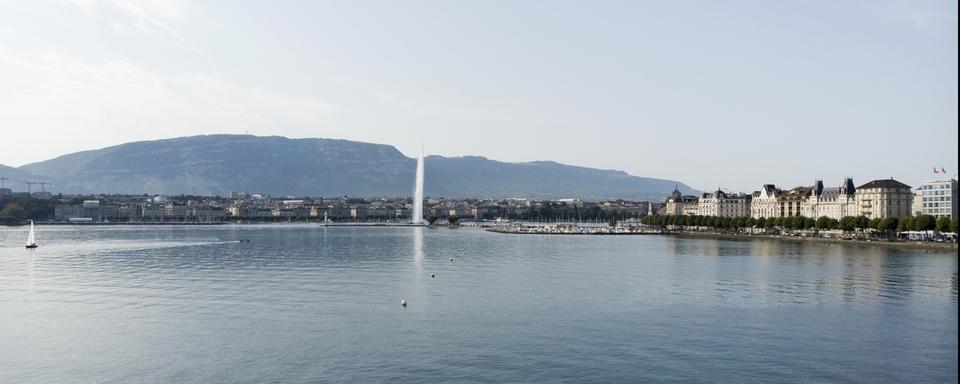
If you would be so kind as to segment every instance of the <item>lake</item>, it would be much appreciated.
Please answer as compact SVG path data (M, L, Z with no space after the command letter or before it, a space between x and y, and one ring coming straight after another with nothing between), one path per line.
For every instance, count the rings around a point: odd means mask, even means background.
M474 229L319 227L315 225L228 225L220 226L38 226L39 249L25 250L25 227L0 227L0 383L422 382L824 382L957 382L958 267L957 254L759 240L739 241L648 236L547 236L496 234Z

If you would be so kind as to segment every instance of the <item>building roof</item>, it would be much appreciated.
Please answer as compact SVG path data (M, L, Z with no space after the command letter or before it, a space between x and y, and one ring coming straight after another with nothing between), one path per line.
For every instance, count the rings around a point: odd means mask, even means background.
M878 188L890 189L897 188L905 188L910 189L911 187L903 183L890 178L891 179L880 179L869 182L856 188L858 189L869 188L867 189Z
M800 200L805 199L812 194L813 188L811 187L804 187L796 187L792 189L782 193L778 196L778 200Z
M824 188L820 191L819 196L822 198L827 198L831 199L838 198L840 194L840 189L842 188L837 187L835 188Z

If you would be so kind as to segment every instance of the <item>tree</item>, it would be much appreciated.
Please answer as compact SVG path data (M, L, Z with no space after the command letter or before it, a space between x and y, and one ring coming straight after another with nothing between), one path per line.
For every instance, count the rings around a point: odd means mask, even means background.
M459 216L455 215L451 215L447 217L447 221L452 225L456 225L460 219Z
M858 224L858 217L846 216L839 221L839 227L844 231L852 231L856 229Z
M804 222L803 227L806 229L811 229L816 227L817 220L811 217L806 217L805 219L804 217Z
M14 202L9 202L0 212L0 221L8 223L13 223L22 222L26 217L26 211L18 204Z
M748 225L748 222L752 219L748 217L737 217L735 221L735 227L739 229L739 228L743 228L748 227L753 225Z
M766 228L772 228L776 227L779 223L776 217L770 217L772 218L767 218L764 224Z
M756 219L756 227L761 228L765 228L767 227L766 222L767 224L767 219L763 217Z
M895 217L888 217L879 221L877 229L883 231L887 233L895 231L897 229L899 220Z
M937 220L935 226L935 230L940 233L951 232L951 223L950 219L944 217Z
M786 229L788 229L792 227L792 217L788 216L789 217L781 217L775 218L775 223L780 227Z
M956 233L957 233L958 229L958 221L957 219L953 219L951 223L951 232Z
M869 220L867 228L874 229L880 229L879 227L881 220L882 219L876 218Z
M785 228L792 229L801 229L804 221L802 217L798 216L789 216L791 217L784 218L782 223Z
M913 217L907 216L899 219L898 226L898 230L902 232L910 231L912 228L913 221Z
M934 230L936 227L936 220L933 216L929 215L921 215L913 219L913 230L918 231L925 231Z
M817 219L815 224L815 228L821 230L828 229L829 227L829 221L830 221L829 217L825 216L821 216L821 217Z
M428 216L427 214L426 221L431 225L433 225L439 218L439 217L433 214L429 214Z
M870 219L869 219L865 216L860 216L856 217L856 228L861 229L865 229L870 227Z

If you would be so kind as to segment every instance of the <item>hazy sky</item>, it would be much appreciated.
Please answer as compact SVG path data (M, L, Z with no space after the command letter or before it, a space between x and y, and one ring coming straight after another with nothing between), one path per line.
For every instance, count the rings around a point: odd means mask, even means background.
M213 133L327 137L391 144L412 157L422 140L428 154L481 155L504 161L556 160L564 163L624 170L635 175L678 179L696 188L752 191L768 181L793 187L822 177L830 187L849 175L859 183L893 176L912 185L931 176L934 165L958 172L957 1L573 1L254 1L0 0L0 164L17 166L71 152L138 140Z

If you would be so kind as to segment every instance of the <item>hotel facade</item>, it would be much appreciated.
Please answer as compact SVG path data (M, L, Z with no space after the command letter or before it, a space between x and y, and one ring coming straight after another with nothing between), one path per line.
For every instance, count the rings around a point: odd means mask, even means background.
M848 216L865 216L871 219L878 218L913 216L914 194L910 186L893 179L878 179L856 187L852 178L845 178L837 187L826 187L821 179L816 181L813 186L800 186L787 190L781 190L773 184L766 184L752 194L734 194L719 190L697 196L684 196L676 189L666 202L665 215L688 215L765 218L799 216L818 218L823 217L838 219ZM948 210L956 210L956 204L942 201L952 193L952 201L956 200L957 186L955 179L952 183L931 184L923 191L929 191L925 196L930 200L923 207L943 214Z

